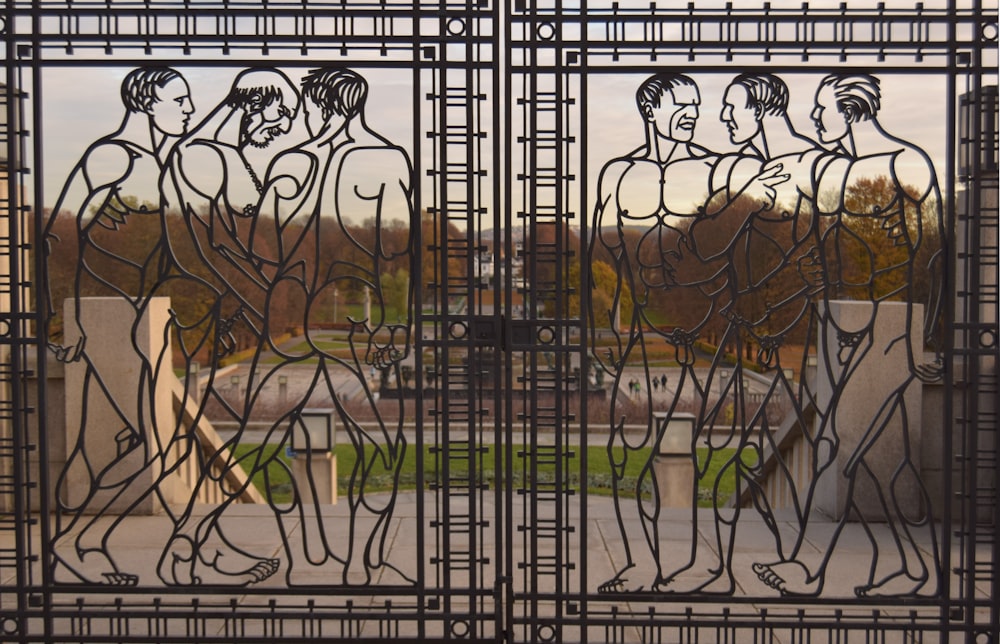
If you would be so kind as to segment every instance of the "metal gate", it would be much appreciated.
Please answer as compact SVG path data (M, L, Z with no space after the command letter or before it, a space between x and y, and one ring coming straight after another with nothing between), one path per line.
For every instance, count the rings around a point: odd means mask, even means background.
M10 642L450 641L615 642L996 641L1000 630L997 560L997 8L984 2L498 2L131 0L101 2L6 0L3 11L4 75L0 457L0 636Z

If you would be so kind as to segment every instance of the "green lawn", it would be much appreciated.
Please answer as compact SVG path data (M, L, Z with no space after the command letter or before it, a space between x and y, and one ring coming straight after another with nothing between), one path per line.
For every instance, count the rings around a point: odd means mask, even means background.
M350 343L345 340L339 341L335 340L319 341L310 342L303 340L287 350L293 355L300 355L309 353L315 349L328 352L339 350L346 350L350 349Z
M360 303L353 303L345 304L341 303L338 307L337 319L333 319L333 312L330 307L316 312L315 321L321 323L327 322L332 323L345 323L348 317L355 320L365 320L364 304ZM384 323L391 324L401 323L408 315L407 311L398 308L386 302L384 306ZM372 315L379 315L378 305L373 302L371 309ZM378 318L374 322L379 322Z
M589 446L587 450L587 489L591 494L608 495L612 493L612 475L606 448L601 446ZM289 500L291 493L287 468L289 457L282 452L277 459L286 466L274 462L270 463L267 473L259 470L253 478L254 484L263 494L269 486L275 501L280 503ZM514 485L519 487L535 481L541 484L554 482L557 466L552 462L536 465L534 479L529 474L531 468L530 459L522 454L523 446L511 446ZM715 451L700 485L700 507L711 507L712 488L723 465L734 453L733 448ZM338 444L336 448L339 494L346 494L357 455L351 444ZM417 485L417 452L411 445L405 453L398 484L399 489L415 489ZM439 472L444 476L443 458L430 446L423 448L424 482L426 486L437 481ZM235 451L247 470L253 469L252 464L259 456L264 460L271 457L277 449L276 445L242 445ZM497 480L494 446L489 445L479 454L476 465L481 470L479 479L491 486ZM648 449L633 454L625 467L625 489L633 488L650 453ZM578 453L562 461L563 477L568 472L571 487L579 487L580 460ZM369 482L370 490L390 490L393 484L391 473L376 470ZM470 479L468 462L463 459L453 459L448 475L452 481ZM735 488L734 475L730 470L719 483L719 502L724 504ZM698 449L699 462L703 465L709 454L707 448ZM653 491L646 485L643 490L644 495ZM615 455L618 461L621 455L620 449Z

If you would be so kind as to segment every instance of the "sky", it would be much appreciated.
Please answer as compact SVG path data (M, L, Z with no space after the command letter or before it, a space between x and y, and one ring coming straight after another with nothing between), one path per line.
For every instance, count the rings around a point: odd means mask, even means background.
M120 81L131 67L116 67L46 67L42 69L43 127L37 129L43 134L45 206L52 207L65 180L86 149L98 137L116 130L124 113L119 97ZM586 136L590 153L581 171L590 186L596 187L597 175L607 160L628 153L643 143L643 129L634 102L634 89L650 72L623 74L592 73L588 78L587 107L589 122L578 126L580 135ZM921 146L934 161L939 177L943 177L946 139L945 81L941 76L918 74L895 75L883 73L881 123L890 133ZM370 85L367 119L373 129L408 151L412 159L427 167L431 162L429 141L422 131L416 138L423 150L414 150L414 92L422 104L424 129L430 116L425 87L414 89L412 73L367 67L363 71ZM685 64L682 70L693 77L701 90L701 109L693 141L719 153L735 151L719 118L722 96L728 81L741 70L735 65L731 74L705 74ZM210 113L228 91L232 79L243 67L201 67L177 66L188 81L196 110L192 126ZM830 68L817 67L816 71L782 75L791 87L790 117L800 133L812 137L816 133L809 118L818 81ZM517 105L487 104L486 119L490 110L510 110L516 120L509 137L518 135ZM286 146L306 138L307 132L300 118L292 134L282 140ZM799 0L771 0L774 8L801 6ZM839 0L813 0L809 6L839 6ZM851 0L850 6L877 7L875 0ZM284 69L295 83L305 68ZM621 5L650 6L647 0L622 0ZM887 7L913 7L911 2L888 0ZM572 204L572 208L585 212L592 210L592 204ZM927 0L926 7L946 6L945 0ZM490 204L489 180L483 202ZM429 195L426 175L419 177ZM497 144L502 133L490 132ZM515 202L520 188L514 186ZM511 176L519 172L516 163Z
M47 206L53 206L65 179L93 140L118 128L123 112L117 90L129 67L86 70L63 68L45 69L42 93L44 97L45 190ZM627 153L644 143L643 126L635 106L634 90L648 74L592 74L588 80L587 104L589 120L585 128L590 154L586 169L589 185L594 187L601 167L610 159ZM940 76L896 75L878 75L882 82L883 104L880 117L883 126L892 134L919 145L934 159L940 177L944 172L945 141L945 82ZM412 77L397 71L364 69L370 88L367 115L369 126L404 149L414 158ZM736 151L719 116L724 89L733 76L693 72L689 75L699 84L701 103L694 142L720 153ZM203 119L223 99L234 76L242 69L178 67L189 83L195 108L191 126ZM791 90L789 114L798 132L813 138L816 132L808 116L813 109L813 99L821 74L783 75ZM308 136L300 112L293 132L282 140L284 145L292 145ZM91 91L80 91L78 84L84 75ZM295 83L304 70L286 70ZM424 164L429 166L429 145L425 145Z
M933 160L939 177L944 175L946 150L946 85L943 77L935 75L907 75L875 74L881 82L882 106L878 117L886 132L920 146ZM629 153L644 142L644 130L635 103L634 90L646 78L647 73L627 76L597 75L590 79L590 121L587 132L592 150L608 151L603 155L593 151L586 167L591 186L595 186L601 168L608 159ZM699 74L695 72L689 75L698 84L701 101L693 141L718 153L736 152L737 148L730 142L727 128L720 122L723 94L734 74ZM789 87L790 99L788 113L796 132L813 139L817 138L815 128L809 117L813 109L816 89L825 74L804 73L800 74L779 74Z

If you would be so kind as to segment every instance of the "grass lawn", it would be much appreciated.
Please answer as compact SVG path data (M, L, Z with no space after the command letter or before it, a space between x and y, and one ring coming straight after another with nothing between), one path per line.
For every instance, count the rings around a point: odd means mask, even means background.
M328 351L339 349L350 349L350 343L345 340L329 340L325 341L314 341L311 343L303 341L295 345L292 349L293 353L304 353L309 351L314 347L319 350Z
M291 492L287 453L280 453L277 462L270 463L267 477L262 470L253 477L254 484L265 495L269 486L275 502L288 502ZM587 489L590 494L611 495L612 475L606 448L602 446L588 446L587 451ZM716 450L700 484L700 507L712 507L712 489L722 467L736 451L732 449ZM336 448L338 479L338 494L345 495L357 455L351 444L338 444ZM399 489L415 489L418 483L416 450L410 446L405 453L398 484ZM529 484L532 479L526 472L530 467L530 460L521 454L523 446L511 446L514 485L518 487ZM244 464L244 469L252 469L251 464L259 453L265 460L275 453L276 445L242 445L235 452ZM650 453L648 449L632 455L626 465L624 482L626 489L633 488ZM494 446L488 445L476 463L481 470L481 480L491 485L497 480ZM435 459L444 460L427 445L424 449L424 485L438 481L438 471L444 467ZM571 487L579 488L580 462L578 453L563 461L563 476L568 470ZM390 472L376 470L369 482L370 490L391 490L393 482ZM725 503L736 487L733 472L728 472L719 483L719 503ZM556 472L555 463L537 465L535 477L539 483L553 482ZM448 476L453 480L469 479L468 463L460 460L452 463ZM709 455L707 447L698 450L699 463L703 466ZM648 483L643 490L643 494L652 494ZM621 455L620 451L615 455L617 460Z
M332 309L328 307L324 310L316 312L316 321L322 323L345 323L349 317L354 320L366 320L364 303L345 303L341 302L338 307L337 319L334 319ZM407 318L408 312L387 303L384 306L384 323L400 323ZM370 312L374 315L378 315L380 311L377 303L373 301ZM373 322L378 323L378 318Z

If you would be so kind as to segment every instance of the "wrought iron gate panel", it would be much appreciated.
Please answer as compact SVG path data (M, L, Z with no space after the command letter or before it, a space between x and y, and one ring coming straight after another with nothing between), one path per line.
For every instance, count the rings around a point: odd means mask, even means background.
M994 641L1000 632L997 467L997 201L996 3L954 0L917 3L659 2L531 0L459 2L330 0L49 2L7 0L1 20L4 46L0 298L0 639L18 642L97 641L146 642L404 639L531 642L886 641ZM672 322L671 359L656 358L654 334L668 327L635 312L656 289L671 293L677 251L665 247L676 211L666 209L642 237L628 237L628 210L604 210L602 180L640 141L619 141L604 130L640 133L653 102L618 100L655 74L671 74L670 99L680 106L675 87L702 87L701 120L717 115L733 76L777 74L798 94L816 90L819 78L842 71L925 81L942 122L913 146L939 145L934 161L945 230L940 374L907 370L908 379L941 377L941 458L925 466L941 491L940 516L904 522L900 553L922 528L934 534L916 557L928 576L913 590L880 597L819 587L796 588L781 563L807 568L777 545L780 561L733 552L737 529L778 502L753 486L773 485L798 502L792 474L798 457L769 424L767 406L796 405L804 437L822 406L779 402L778 381L804 398L809 339L791 376L777 375L767 348L793 332L757 333L758 357L745 357L738 309L706 350L708 333ZM91 475L85 501L67 501L66 465L48 466L77 417L59 418L75 350L50 337L50 239L60 154L51 99L59 82L166 66L181 72L205 95L222 96L251 69L303 80L289 92L269 76L282 112L259 130L240 122L241 137L299 137L280 155L239 147L222 185L244 174L261 197L245 209L220 210L236 223L209 243L267 293L261 303L240 291L230 273L187 270L176 257L141 265L139 297L126 297L137 320L181 278L214 292L207 375L179 343L194 326L173 331L182 373L170 423L180 423L158 457L193 476L192 490L171 503L165 478L157 478L143 496L163 501L150 518L107 506L95 516L78 509L120 483L104 471ZM709 410L692 407L695 425L731 415L725 448L757 449L759 475L738 478L731 506L712 487L706 509L669 510L654 469L671 422L684 417L680 391L692 382ZM320 216L328 170L342 146L338 116L380 153L368 170L384 179L374 197L355 184L354 194L377 205L368 224ZM313 394L325 392L326 416L355 450L338 505L319 500L322 460L278 465L286 446L312 458ZM79 219L121 208L113 230L151 209L177 205L192 237L199 217L187 195L181 152L158 159L159 181L154 199L109 201ZM166 546L148 548L153 574L138 577L118 564L113 535L119 515L139 522L172 519ZM322 260L284 239L284 212L315 234L341 221L334 261L343 253L352 270L309 280L293 270ZM409 236L402 251L376 236L373 268L346 257L368 228L382 236L383 198L397 186L408 205ZM305 311L333 309L333 317L299 319L308 348L287 348L269 329L281 316L267 308L272 294L302 285ZM710 581L687 584L668 558L716 537L719 569ZM152 360L132 347L143 365L139 403L110 401L129 430L131 412L155 428L158 421ZM191 91L175 97L184 124L176 146L191 155L196 125L211 108ZM277 534L275 550L232 573L217 554L242 538L254 546ZM269 195L274 201L275 238L241 247L239 216L262 221ZM206 445L191 437L207 416L209 392L236 434ZM355 108L322 104L343 83L364 84L373 131ZM321 531L322 575L309 550L313 517L318 531L348 524L345 554ZM276 385L294 404L275 421L256 401ZM67 554L93 516L105 522L99 547ZM756 587L717 589L714 581L733 581L737 565L754 566ZM230 447L251 450L239 464L264 480L261 494L234 470ZM248 345L228 384L215 356L232 350ZM276 501L271 464L290 474L290 500ZM876 586L877 529L861 521L873 549L867 590ZM304 395L292 390L293 365L314 373ZM142 441L125 432L116 435L119 463ZM106 553L114 569L93 575L84 559ZM269 418L260 446L244 436L258 416ZM728 213L736 198L720 209L703 199L697 217ZM726 464L737 471L754 470L735 449ZM95 366L82 381L112 387ZM413 482L400 478L405 458L416 463ZM402 306L387 307L391 287L402 293ZM720 363L728 339L736 349L732 362ZM220 135L207 138L220 155L228 152ZM832 300L813 291L809 311ZM193 551L168 550L180 535ZM821 198L813 175L808 208ZM105 114L95 133L111 130L112 116ZM289 177L300 187L283 203ZM392 552L395 534L413 538ZM149 160L133 146L130 164ZM115 94L115 82L90 89ZM223 526L242 526L234 541ZM412 512L398 500L412 493Z
M998 320L997 293L990 276L996 273L998 250L998 215L996 198L997 186L996 171L997 127L998 109L996 88L973 86L963 97L960 105L966 116L961 119L959 173L968 202L959 206L957 235L978 259L979 271L973 269L956 280L955 368L953 385L960 393L956 398L956 424L966 426L954 450L961 462L957 495L962 498L956 523L967 526L959 537L962 553L956 571L963 579L960 595L963 606L962 617L967 621L976 609L976 578L991 585L990 627L981 630L995 632L1000 620L996 604L997 574L984 572L1000 562L995 537L987 535L989 522L996 522L999 498L997 494L995 450L998 426L995 401L1000 390L997 383L995 328ZM992 543L992 549L983 548L981 544ZM970 494L970 485L975 485L977 492Z
M499 631L500 607L493 572L502 560L499 551L502 540L489 538L500 529L498 494L490 489L486 473L489 464L496 472L499 453L488 454L488 444L499 444L499 400L487 375L498 371L499 352L495 351L499 325L498 290L489 291L480 267L481 253L495 252L500 238L488 239L484 233L497 229L497 174L499 170L495 119L490 108L500 79L493 67L496 53L496 8L483 5L469 15L442 18L446 32L457 37L455 44L445 43L440 52L444 65L434 84L435 110L433 118L435 192L429 212L433 218L425 249L434 259L433 281L425 286L433 295L433 313L424 316L422 356L436 385L431 414L434 432L427 432L438 478L429 484L436 493L431 523L438 531L438 546L431 563L437 564L436 587L443 589L444 638L493 638Z
M596 219L588 231L599 188L587 163L611 156L605 149L595 150L592 134L609 116L607 85L600 85L601 77L630 74L637 79L662 71L681 71L701 80L734 67L744 71L793 74L842 66L888 74L909 74L936 68L954 70L957 61L982 83L974 56L951 46L926 47L935 41L975 34L980 28L963 25L955 6L862 9L764 6L688 4L534 2L515 4L511 19L509 122L515 196L508 211L508 226L518 240L545 238L545 245L525 243L525 281L531 285L519 324L514 322L509 333L532 339L522 358L534 386L523 396L528 429L514 439L527 447L525 469L556 459L572 475L569 457L579 453L581 483L565 497L527 490L523 524L514 527L526 533L522 567L534 570L514 583L512 625L517 640L669 641L734 640L781 632L794 639L800 633L867 628L853 623L850 608L825 614L805 608L782 610L797 603L793 593L772 601L751 592L760 609L749 608L736 596L722 615L687 602L710 601L708 585L689 591L633 590L627 605L611 600L604 590L624 589L626 570L658 585L659 579L638 568L624 568L609 583L588 565L587 548L593 546L593 524L588 524L587 435L602 434L600 412L588 412L586 399L556 398L551 406L538 405L539 393L551 380L568 382L570 389L588 389L589 371L573 369L599 357L600 319L583 319L597 279L574 269L574 263L596 270L593 258L586 262L586 244L601 235ZM935 611L913 610L894 626L880 625L917 641L948 630L945 621L967 619L979 601L969 579L956 597L943 587ZM970 411L996 392L978 360L963 361L956 371L972 369L964 383L980 383L963 405ZM579 294L578 319L548 323L540 312L566 307L572 295L550 296L540 276L553 276L555 294ZM995 489L989 457L963 467L967 487L977 475L982 489ZM978 130L968 125L966 155L993 148L989 124ZM990 289L958 287L960 304L976 310L965 315L976 317L988 309L964 299L980 292L989 308ZM981 540L957 533L942 535L944 552L951 551L952 535L963 552ZM551 562L557 583L545 591L535 562ZM973 206L964 212L985 214L979 222L992 222L992 209ZM984 405L981 426L995 427L989 405ZM966 249L983 240L992 249L993 237L973 234ZM538 334L540 328L564 344L552 347ZM982 453L967 444L955 448L957 453ZM550 427L554 436L551 448L541 437ZM992 506L997 497L987 493L979 502ZM629 539L619 510L620 538ZM972 201L989 192L968 189ZM642 386L650 392L649 363ZM996 321L991 309L984 322L989 327ZM581 524L591 530L580 536L573 532ZM572 241L571 230L578 230L583 243ZM545 538L554 543L548 550L539 547ZM544 257L555 267L543 272ZM980 349L994 350L991 338ZM579 522L568 512L578 508ZM987 637L985 629L970 638ZM972 345L956 337L959 347ZM625 549L639 548L640 539Z
M510 301L509 356L515 371L507 385L514 408L508 421L512 431L509 441L523 447L514 455L523 473L506 492L523 498L523 508L511 517L513 572L508 616L514 641L573 641L587 636L571 622L586 614L585 581L587 572L586 487L586 415L581 404L587 386L579 368L587 363L580 344L584 328L578 313L570 312L570 296L581 294L579 275L572 277L571 264L580 260L579 239L572 230L581 224L580 209L573 203L579 179L572 143L581 140L582 108L579 95L579 80L568 74L543 71L560 60L564 32L540 5L516 6L510 20L511 45L507 60L510 72L507 150L512 187L506 223L514 248L507 256L522 260L521 276L508 272L508 297L519 297L517 303Z

